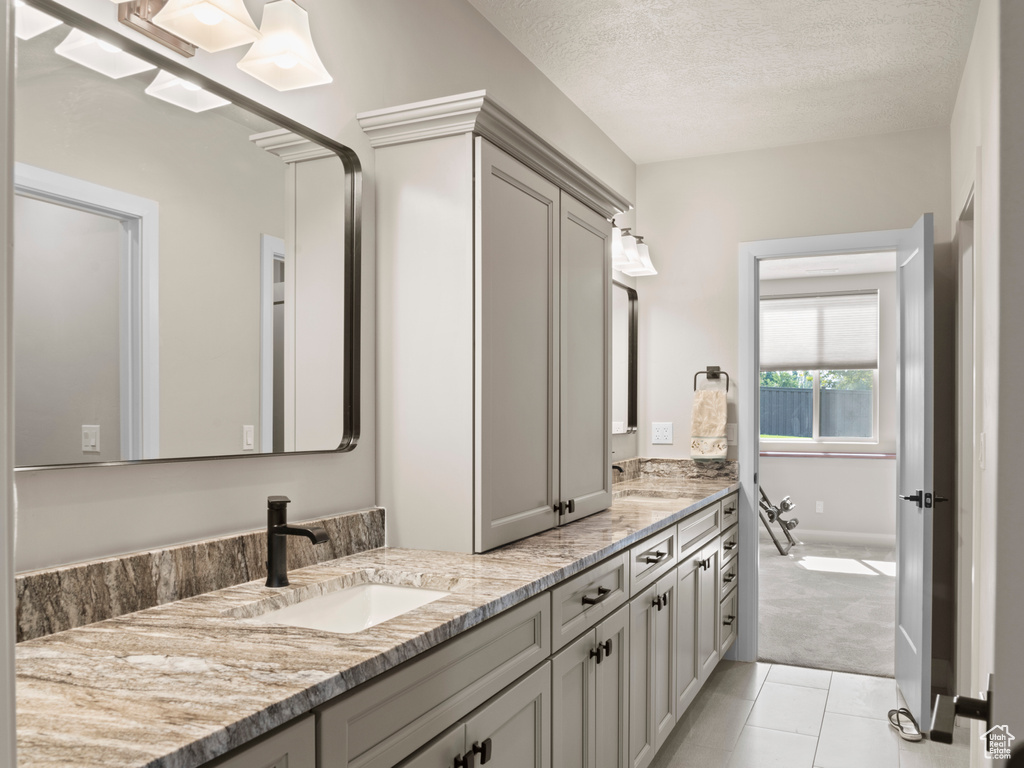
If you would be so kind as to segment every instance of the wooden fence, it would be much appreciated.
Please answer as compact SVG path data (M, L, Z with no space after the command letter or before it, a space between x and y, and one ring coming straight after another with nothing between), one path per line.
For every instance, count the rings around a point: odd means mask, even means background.
M808 438L813 436L813 389L760 387L760 434L765 435ZM872 437L872 402L873 392L869 390L836 390L822 389L821 394L820 435L824 437Z

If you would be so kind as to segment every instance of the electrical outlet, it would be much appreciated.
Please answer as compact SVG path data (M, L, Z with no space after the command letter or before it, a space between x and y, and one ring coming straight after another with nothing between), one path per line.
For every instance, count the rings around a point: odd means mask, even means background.
M242 451L251 451L255 449L254 436L254 425L243 425L242 430Z
M819 500L820 501L816 501L816 507L815 511L819 514L824 514L824 502Z
M652 426L651 431L652 435L651 444L656 445L669 445L673 443L673 422L652 422Z
M82 452L95 453L100 453L100 425L82 425Z

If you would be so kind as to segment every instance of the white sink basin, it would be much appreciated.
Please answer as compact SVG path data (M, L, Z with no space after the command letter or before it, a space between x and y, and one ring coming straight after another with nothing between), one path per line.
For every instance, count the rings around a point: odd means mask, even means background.
M344 634L356 633L439 599L448 595L448 592L387 584L364 583L310 599L266 613L254 620L260 624L281 624Z

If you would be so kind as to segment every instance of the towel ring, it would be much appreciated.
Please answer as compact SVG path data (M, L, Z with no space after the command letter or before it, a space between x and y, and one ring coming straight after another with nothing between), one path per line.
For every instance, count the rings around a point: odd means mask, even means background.
M708 366L705 371L699 371L694 374L694 391L697 391L697 377L702 374L707 376L708 379L718 379L723 375L726 377L726 391L728 394L730 381L728 373L721 370L720 366Z

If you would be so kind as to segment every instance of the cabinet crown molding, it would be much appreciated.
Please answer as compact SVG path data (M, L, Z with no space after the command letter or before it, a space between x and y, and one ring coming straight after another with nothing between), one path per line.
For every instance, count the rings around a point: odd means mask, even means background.
M480 90L431 100L361 113L356 116L374 149L395 145L469 133L480 135L563 189L600 214L608 218L633 208L630 202L524 124Z

